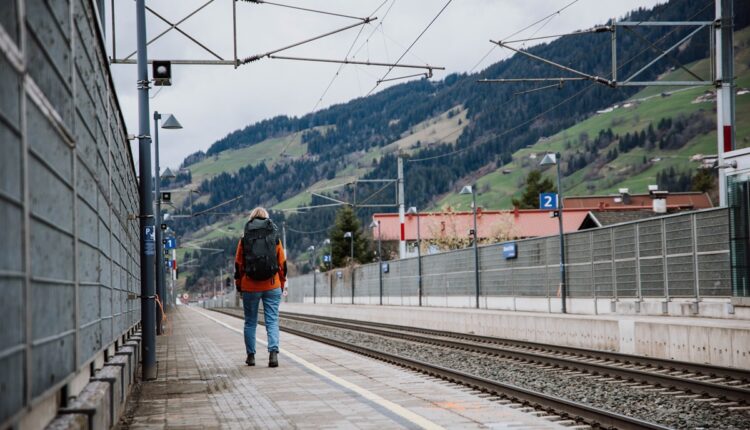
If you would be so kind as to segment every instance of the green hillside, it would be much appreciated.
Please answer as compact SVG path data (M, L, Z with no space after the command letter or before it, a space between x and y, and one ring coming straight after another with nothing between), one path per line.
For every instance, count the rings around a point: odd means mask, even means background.
M482 207L496 209L512 207L511 198L520 196L526 175L537 167L542 155L547 152L561 152L563 169L570 157L585 149L584 142L598 136L600 132L610 130L617 135L638 132L657 126L662 119L685 117L695 120L705 119L715 124L715 102L697 102L697 99L712 87L650 87L641 91L625 103L620 103L610 112L598 113L571 127L514 153L511 162L489 173L470 178L463 182L477 181L477 200ZM637 147L623 153L603 165L591 164L563 177L563 192L568 195L606 194L616 192L618 188L628 188L633 192L646 192L648 184L657 184L657 174L673 167L680 172L698 169L698 163L689 161L691 156L717 154L715 125L711 130L693 137L677 148L666 149ZM750 87L750 27L736 33L736 83L738 88ZM750 147L750 93L736 97L736 141L738 147ZM469 209L470 197L457 195L457 188L455 193L443 196L433 205L433 210L449 206L455 209ZM702 60L686 66L701 77L709 76L708 60ZM688 79L689 75L681 68L659 77L662 81ZM606 153L618 146L616 141L607 146L599 149L599 153ZM546 175L554 180L553 172L547 170Z
M269 139L255 145L233 150L227 150L189 166L194 182L199 183L206 179L224 172L229 173L234 173L244 166L253 165L264 162L272 164L286 157L295 158L301 157L307 153L305 145L301 143L300 134ZM279 148L285 148L281 152Z
M377 181L396 177L397 153L407 156L404 184L407 204L423 208L438 208L447 204L467 210L469 197L456 195L462 185L477 182L480 204L488 208L510 208L512 196L519 195L529 171L535 168L546 151L561 151L565 195L611 192L622 186L638 193L654 182L670 190L686 190L697 184L708 184L706 175L696 180L692 175L698 164L690 160L695 154L715 154L715 102L703 94L708 88L657 87L612 89L596 84L586 91L586 82L572 82L559 89L514 95L522 86L476 84L481 78L556 77L560 72L521 55L513 55L474 73L452 73L440 79L409 80L375 93L300 116L281 115L265 119L230 132L207 148L187 156L180 167L189 169L192 179L176 181L172 213L202 215L177 217L172 228L180 234L181 247L223 248L229 254L251 208L261 205L285 212L273 216L287 225L288 251L293 260L326 238L337 208L295 211L298 207L325 202L313 194L320 193L351 200L366 193L368 185L355 189L348 185L358 178ZM566 36L528 48L530 53L604 77L609 73L610 44L599 36L584 37ZM679 49L670 52L674 60L687 65L703 79L711 79L708 61L703 59L709 42L707 31L688 42L681 42L690 29L665 32L656 26L643 26L641 36L665 46L680 42ZM671 0L653 7L636 9L623 18L634 21L675 21L691 15L696 20L711 20L712 10L694 0ZM750 24L750 3L736 1L736 64L740 87L750 85L750 38L745 28ZM652 59L654 52L641 56L644 47L641 39L624 32L617 56L622 59L621 77L637 71ZM740 147L750 146L750 95L737 97L737 136ZM690 74L665 59L640 75L645 80L686 80ZM199 265L183 267L193 275L189 288L197 286L223 263L218 256L201 256ZM364 224L375 208L360 208L356 214Z

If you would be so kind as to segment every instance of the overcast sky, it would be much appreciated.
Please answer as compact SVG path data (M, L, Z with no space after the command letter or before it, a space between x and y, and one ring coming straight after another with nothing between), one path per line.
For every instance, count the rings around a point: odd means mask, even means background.
M207 148L218 139L239 128L281 114L300 116L312 111L337 70L339 65L268 59L263 59L235 69L231 66L194 66L172 65L173 86L151 89L150 109L175 114L185 129L160 131L161 167L177 167L186 155ZM506 57L508 52L497 47L476 69L475 64L492 48L488 39L502 39L569 4L572 0L454 0L405 57L401 63L441 65L446 71L436 71L433 79L441 79L451 73L480 70ZM382 5L374 15L380 19L364 26L355 44L356 60L394 62L445 4L446 0L325 0L318 1L276 0L283 3L365 17ZM302 12L265 4L261 5L237 1L237 55L241 58L265 52L351 24L355 20ZM649 7L665 1L649 0L581 0L562 12L515 37L562 33L589 27L638 7ZM232 0L215 0L179 27L225 59L233 60ZM346 65L319 105L318 109L366 95L387 68ZM108 52L112 55L112 36L115 35L117 58L124 58L136 49L135 1L115 1L115 33L111 27L111 11L107 10ZM147 47L149 59L213 59L211 55L173 29ZM138 134L136 65L112 65L115 83L129 133ZM330 37L288 50L280 55L343 59L360 31L358 27ZM176 22L210 0L147 0L146 4L169 21ZM147 12L147 25L149 39L169 28L167 24ZM409 68L390 72L392 77L413 73ZM133 144L134 156L137 162L137 143Z

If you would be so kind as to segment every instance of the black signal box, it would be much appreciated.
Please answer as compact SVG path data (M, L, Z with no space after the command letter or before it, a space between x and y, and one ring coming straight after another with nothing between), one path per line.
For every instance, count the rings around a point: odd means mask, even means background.
M171 61L163 61L155 60L152 64L152 76L154 80L154 86L171 86Z

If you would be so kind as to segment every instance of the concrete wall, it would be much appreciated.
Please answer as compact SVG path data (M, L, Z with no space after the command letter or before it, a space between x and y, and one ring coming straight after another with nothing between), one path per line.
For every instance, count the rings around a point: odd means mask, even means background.
M3 317L0 334L0 428L20 423L20 427L37 427L53 418L59 406L82 391L89 379L100 371L117 352L140 320L139 285L139 242L137 226L137 183L124 125L107 64L98 11L92 0L5 0L0 2L0 239L0 313Z

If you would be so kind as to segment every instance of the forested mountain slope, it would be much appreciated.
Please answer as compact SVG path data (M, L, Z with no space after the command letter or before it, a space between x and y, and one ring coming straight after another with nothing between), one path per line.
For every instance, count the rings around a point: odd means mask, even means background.
M556 148L576 159L567 168L567 179L578 193L606 191L617 184L613 182L591 188L584 184L598 174L585 170L589 164L626 163L626 157L642 160L646 150L636 145L614 156L609 151L619 146L619 138L596 142L597 160L584 158L601 131L592 125L586 137L563 132L596 113L636 95L638 89L615 89L588 82L566 83L561 89L513 95L528 86L477 84L477 79L505 77L555 77L564 75L561 71L517 54L476 74L452 74L439 81L420 80L397 85L370 96L360 98L297 118L280 116L234 131L203 152L190 155L182 165L191 171L195 187L204 195L192 210L199 212L241 195L241 199L222 207L217 214L180 220L179 228L188 238L221 236L214 227L241 222L224 214L243 214L256 205L291 207L312 202L305 190L345 182L354 178L395 178L397 152L406 152L407 178L405 182L407 203L423 208L458 203L451 194L462 183L480 178L480 202L488 207L508 207L511 196L522 183L522 154ZM568 36L531 48L530 52L602 77L610 75L610 32L585 35ZM298 253L324 238L336 209L322 209L288 217L290 251ZM674 0L654 8L634 10L626 19L634 21L665 20L712 20L713 2L690 0ZM618 34L619 76L625 76L640 68L656 55L634 32L622 31ZM683 65L702 60L708 52L708 31L703 31L673 53ZM664 27L638 27L637 34L664 47L681 39L689 30ZM639 77L645 80L656 79L673 68L673 63L665 59ZM750 16L749 2L736 1L736 29L745 27ZM505 168L516 172L512 182L497 180ZM623 178L644 172L619 170ZM556 137L545 146L537 146L549 137ZM362 209L358 214L364 218L370 213ZM677 101L680 96L676 93L669 101ZM585 23L586 27L607 23ZM625 136L614 126L613 133Z

